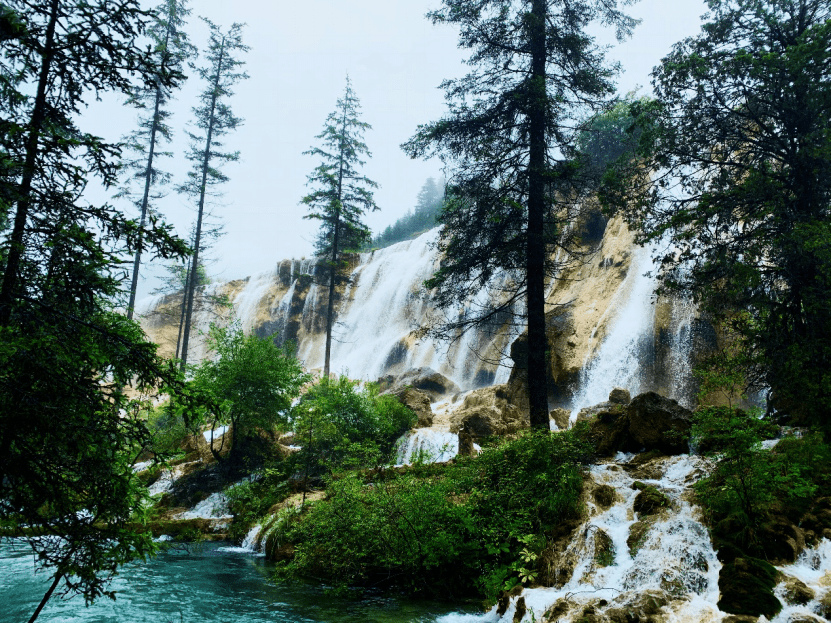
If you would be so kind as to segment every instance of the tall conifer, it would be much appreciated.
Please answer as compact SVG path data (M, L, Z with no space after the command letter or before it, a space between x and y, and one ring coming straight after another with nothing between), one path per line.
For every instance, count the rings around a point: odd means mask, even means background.
M503 296L498 308L467 309L435 332L440 335L454 335L476 323L486 323L503 311L516 314L517 303L524 303L528 334L527 381L532 426L548 428L547 350L545 284L559 269L552 259L555 248L574 249L568 224L573 217L574 198L582 189L579 167L573 157L579 118L612 94L614 69L604 63L603 50L585 30L595 20L616 27L619 38L628 34L636 23L617 8L636 0L443 0L443 7L427 15L435 23L452 23L460 27L460 46L472 50L467 63L474 68L465 78L443 82L450 108L448 116L422 127L403 148L413 157L440 155L453 167L450 199L439 220L444 225L439 242L444 264L427 285L436 289L437 304L449 310L469 301L499 271L506 271L514 278L515 290Z
M171 141L171 129L167 122L172 114L165 108L172 96L172 90L159 79L155 84L145 85L135 89L128 103L144 113L139 117L139 127L127 137L126 146L135 156L125 164L131 173L119 196L130 197L139 209L141 227L145 227L152 200L159 197L151 194L154 187L168 183L171 175L158 168L156 160L160 157L171 157L172 153L159 150L160 145ZM181 74L185 60L196 52L191 44L184 29L185 19L190 13L186 0L166 0L155 9L155 19L147 31L161 72ZM142 249L140 244L135 252L127 314L128 318L133 319ZM133 191L133 184L139 184L141 188L140 194Z
M337 100L336 109L328 116L322 133L317 136L323 146L309 149L305 154L320 157L321 163L308 178L308 184L316 188L300 201L309 208L309 213L305 218L323 221L316 245L319 255L325 258L328 271L328 296L324 378L328 379L330 370L331 345L337 282L339 275L345 267L344 254L359 251L369 240L372 234L360 218L369 210L378 210L373 193L378 184L359 173L358 169L366 162L361 158L371 156L362 136L372 126L360 120L360 103L347 76L343 97Z
M250 50L242 41L242 24L235 23L224 34L221 28L203 17L210 30L209 44L205 54L207 64L201 67L191 66L206 84L199 97L200 103L193 111L198 132L189 134L191 145L187 156L193 165L186 183L179 189L193 198L197 205L197 218L190 272L193 276L198 273L206 199L209 187L227 182L229 178L221 171L220 165L239 160L239 152L220 151L224 144L219 140L243 124L243 119L234 115L228 102L233 93L232 87L249 76L240 68L246 63L239 58L239 54ZM197 279L190 279L185 294L185 317L181 353L181 367L183 371L186 366Z

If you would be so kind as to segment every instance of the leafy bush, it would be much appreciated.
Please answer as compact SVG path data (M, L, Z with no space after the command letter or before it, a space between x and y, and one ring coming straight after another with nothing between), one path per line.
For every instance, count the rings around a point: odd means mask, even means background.
M725 407L709 407L698 412L693 430L694 442L716 461L711 475L695 484L698 499L714 524L722 522L730 526L729 537L733 544L746 551L757 551L762 546L758 543L759 531L776 515L784 515L796 520L806 511L818 493L824 490L831 484L831 449L816 432L801 438L792 437L783 439L771 450L763 449L761 442L771 437L777 428L755 414Z
M391 470L379 471L369 483L355 472L331 481L326 499L279 525L274 536L280 544L294 544L295 556L291 561L280 563L278 574L281 578L316 577L339 586L388 584L413 592L424 591L446 596L478 593L493 603L499 591L535 581L539 554L547 543L546 533L564 520L580 514L579 498L582 487L582 463L589 459L591 450L574 431L557 434L529 432L516 439L484 450L478 458L460 458L447 465L418 465L401 473Z
M391 395L379 396L377 384L367 384L360 390L357 383L342 375L337 381L324 381L312 387L292 411L292 422L298 444L303 449L292 457L297 465L310 475L320 476L342 467L372 467L389 462L396 439L418 422L415 414Z

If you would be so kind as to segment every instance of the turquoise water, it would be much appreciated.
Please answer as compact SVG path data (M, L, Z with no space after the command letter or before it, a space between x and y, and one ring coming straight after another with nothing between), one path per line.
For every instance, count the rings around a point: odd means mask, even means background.
M315 622L338 623L432 623L459 609L447 604L379 597L355 601L327 596L320 588L309 586L283 587L267 582L272 566L262 558L236 549L214 544L206 544L192 552L170 550L149 561L125 566L111 586L117 593L116 601L103 598L87 609L82 598L75 597L65 600L53 598L37 620L46 623L309 623ZM43 573L34 574L32 558L24 543L0 542L0 623L25 623L48 587L48 577ZM466 618L451 616L455 620Z

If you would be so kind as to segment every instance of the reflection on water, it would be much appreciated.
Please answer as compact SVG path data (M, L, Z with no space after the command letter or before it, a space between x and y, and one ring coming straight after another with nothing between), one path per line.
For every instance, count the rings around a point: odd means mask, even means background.
M292 622L359 623L430 623L455 609L446 604L378 597L354 601L327 596L320 588L305 586L275 586L267 582L272 566L263 559L214 544L206 544L194 552L168 551L147 562L124 566L112 585L117 594L116 602L105 598L86 608L82 598L76 597L66 600L52 599L38 620L50 623L226 623ZM27 621L48 586L47 574L34 574L31 554L24 544L4 541L0 545L0 623L19 623Z

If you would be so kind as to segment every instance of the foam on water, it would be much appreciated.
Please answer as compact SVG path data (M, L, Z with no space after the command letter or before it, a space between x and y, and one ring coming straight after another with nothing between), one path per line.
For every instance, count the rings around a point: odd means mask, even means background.
M222 492L218 492L211 495L191 509L175 516L174 519L182 520L187 519L232 519L233 517L230 513L228 507L228 499Z

